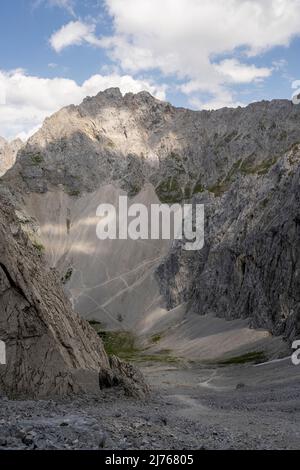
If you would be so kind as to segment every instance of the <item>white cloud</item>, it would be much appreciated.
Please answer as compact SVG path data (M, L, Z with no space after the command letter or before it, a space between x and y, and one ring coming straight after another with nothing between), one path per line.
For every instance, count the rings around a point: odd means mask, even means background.
M138 0L105 0L107 10L113 21L113 35L99 38L95 33L95 24L79 21L70 22L53 34L50 40L52 47L58 52L71 45L91 44L107 50L112 60L126 72L132 74L159 69L164 75L175 76L185 83L180 89L188 95L201 91L212 93L215 97L207 104L223 102L235 102L234 97L230 90L232 85L262 81L270 76L277 67L257 67L253 62L256 55L261 54L276 46L287 46L295 36L300 34L300 17L297 13L300 7L300 0ZM222 94L228 98L230 93L230 99L224 101L219 99Z
M56 52L60 52L64 49L70 46L75 45L81 45L86 42L86 43L99 46L101 45L101 41L98 40L94 33L95 29L95 25L86 23L79 21L72 21L62 27L52 35L50 39L50 43L52 47Z
M225 107L230 107L230 108L239 106L244 107L245 103L239 101L234 99L234 96L232 92L221 87L217 88L219 89L215 89L213 93L214 97L208 100L201 100L200 98L193 96L189 98L189 105L194 109L198 110L203 109L210 110L217 109Z
M300 0L162 0L106 0L106 4L114 24L114 34L110 37L103 38L99 44L110 52L111 57L125 70L134 73L157 68L165 75L174 75L186 81L186 85L182 89L187 93L203 90L215 93L216 103L221 93L230 93L229 84L248 83L267 78L272 72L271 68L259 68L254 65L236 59L238 49L240 58L243 54L247 60L276 46L287 46L295 36L300 34L300 17L298 13L300 6ZM226 55L227 59L221 62L222 55Z
M106 0L109 11L114 20L115 34L108 43L113 49L115 56L126 66L132 69L148 68L159 64L164 71L192 75L200 73L199 65L203 65L204 59L210 63L210 54L220 54L230 52L239 47L246 47L248 54L255 54L278 45L288 45L293 36L300 33L300 18L297 14L300 6L300 0L182 0L116 0ZM144 57L144 62L135 61L133 55L139 50L139 58Z
M131 92L135 93L143 90L147 90L155 96L161 99L165 99L165 85L158 86L147 80L143 80L135 79L128 75L120 75L116 74L106 75L93 75L80 86L73 80L61 78L46 79L28 75L21 69L9 72L0 71L0 122L1 136L11 139L18 136L22 138L27 137L33 133L42 123L45 118L62 107L71 104L78 104L88 95L94 95L103 90L110 87L119 87L122 93Z
M264 67L263 68L259 68L254 65L248 65L239 63L237 59L228 59L223 61L219 64L214 65L215 70L224 76L225 81L229 81L233 83L250 83L254 81L257 81L270 76L272 72L272 69Z

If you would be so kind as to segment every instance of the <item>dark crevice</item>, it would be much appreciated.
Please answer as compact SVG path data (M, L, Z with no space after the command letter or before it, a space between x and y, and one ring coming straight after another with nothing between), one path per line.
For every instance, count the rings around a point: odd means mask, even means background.
M29 304L29 302L24 292L15 282L12 278L9 272L4 264L0 262L0 266L5 274L12 288L13 287Z

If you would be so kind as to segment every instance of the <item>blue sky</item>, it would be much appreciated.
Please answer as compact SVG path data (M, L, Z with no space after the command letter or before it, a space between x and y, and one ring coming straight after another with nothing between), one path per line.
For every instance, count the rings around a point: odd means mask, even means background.
M277 98L291 98L293 81L300 79L299 63L300 41L300 0L168 0L1 0L0 8L0 134L9 139L19 136L26 138L40 126L44 118L66 104L79 103L87 95L92 95L110 86L119 86L123 93L130 91L136 92L146 89L159 98L168 100L174 105L200 109L214 109L224 106L243 106L254 101Z

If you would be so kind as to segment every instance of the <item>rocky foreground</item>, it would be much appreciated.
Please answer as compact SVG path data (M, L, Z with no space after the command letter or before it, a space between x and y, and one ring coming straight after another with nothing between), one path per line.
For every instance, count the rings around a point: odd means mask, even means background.
M291 364L290 358L277 363L258 366L236 366L221 368L195 367L191 368L180 368L161 365L147 365L142 369L152 385L152 393L148 400L144 401L124 397L123 392L118 389L102 391L98 397L68 400L10 401L4 398L0 399L0 449L7 449L185 449L299 449L300 438L299 423L300 415L298 403L300 388L300 369Z

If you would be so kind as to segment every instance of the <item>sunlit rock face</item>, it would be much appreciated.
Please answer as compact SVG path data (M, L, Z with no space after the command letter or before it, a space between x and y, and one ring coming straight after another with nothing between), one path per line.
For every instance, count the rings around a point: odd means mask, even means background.
M37 236L46 249L49 264L58 270L74 308L85 318L99 321L106 327L116 329L139 329L146 315L150 315L154 306L163 305L154 271L167 253L170 242L166 240L99 240L96 234L97 225L101 220L96 215L98 204L109 203L118 206L119 196L125 192L109 184L92 193L87 193L78 198L72 197L61 191L50 191L44 194L31 194L25 197L27 214L35 217L40 222ZM159 202L152 186L146 186L129 204L142 203L147 206Z
M18 151L21 149L24 144L21 139L17 139L12 141L13 142L8 142L0 136L0 177L4 175L14 164L17 156Z
M244 108L197 112L178 108L157 100L146 92L122 96L118 89L109 89L93 98L86 98L80 106L69 106L50 117L19 153L16 164L4 177L2 186L9 189L18 207L18 214L24 228L43 243L49 264L57 269L75 309L85 318L101 321L106 328L127 329L143 334L169 331L174 327L176 331L173 348L180 343L182 354L188 354L188 345L197 354L196 340L201 334L201 315L209 315L214 329L221 330L213 319L216 315L223 322L222 329L228 333L225 320L231 320L232 332L223 343L230 350L241 346L237 340L236 328L246 328L244 345L254 340L248 326L264 329L291 339L299 334L299 223L299 175L300 107L286 100L256 103ZM128 194L132 201L148 204L159 201L170 204L185 201L206 204L205 247L199 252L185 252L180 243L149 241L99 241L96 236L96 209L99 203L115 202L120 194ZM200 322L196 328L195 315Z

